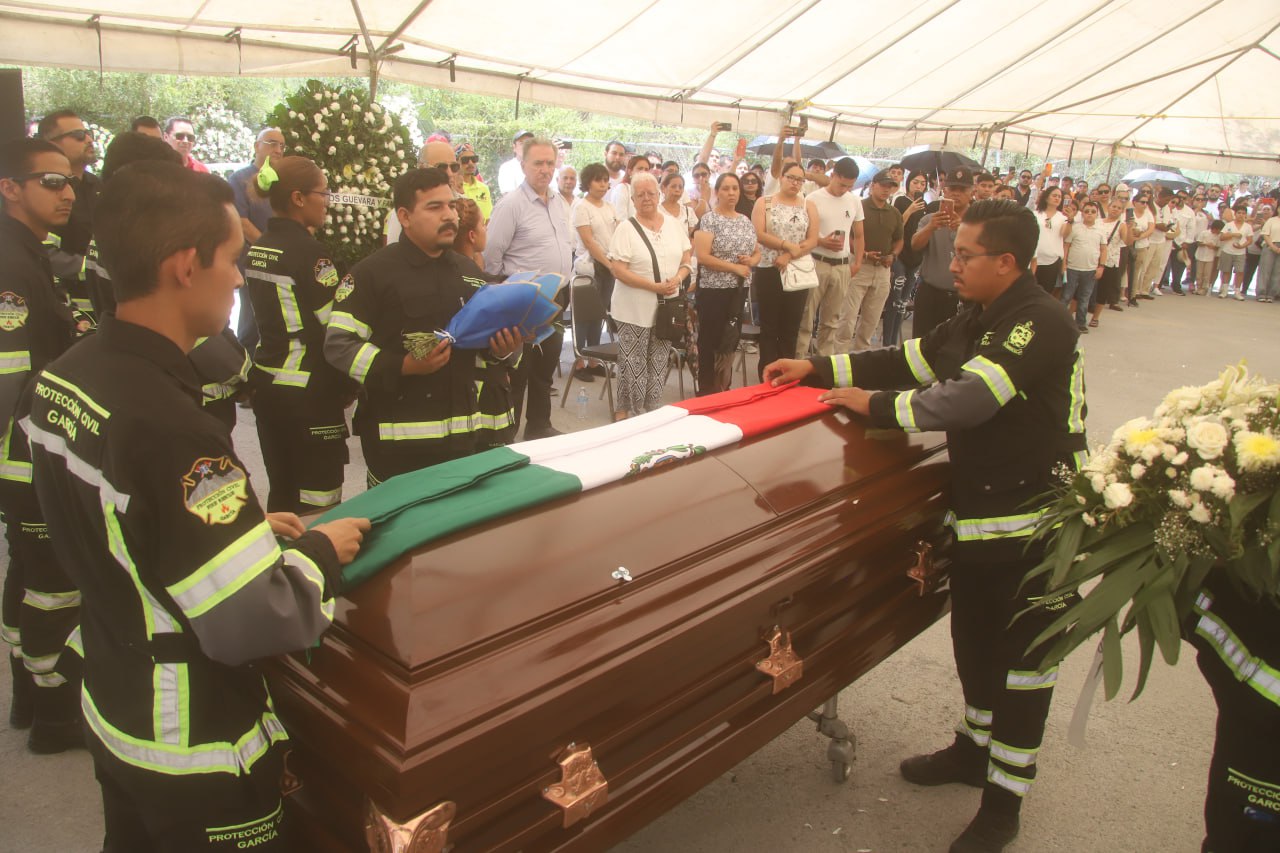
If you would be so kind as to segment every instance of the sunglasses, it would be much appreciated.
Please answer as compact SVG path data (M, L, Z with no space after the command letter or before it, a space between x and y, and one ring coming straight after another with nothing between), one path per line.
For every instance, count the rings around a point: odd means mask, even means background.
M64 138L69 137L78 141L84 141L88 139L92 139L92 133L86 129L76 129L61 133L49 138L49 142Z
M179 133L172 133L173 138L182 141L194 142L196 140L196 136L192 133L179 132Z
M459 158L459 162L464 165L469 164L477 164L479 160L479 156L463 156Z
M443 171L456 172L461 168L459 163L455 162L447 162L443 163L433 164L433 168L439 169Z
M59 192L69 185L71 180L70 176L55 172L38 172L19 176L15 176L12 180L20 182L36 179L41 187L52 191Z

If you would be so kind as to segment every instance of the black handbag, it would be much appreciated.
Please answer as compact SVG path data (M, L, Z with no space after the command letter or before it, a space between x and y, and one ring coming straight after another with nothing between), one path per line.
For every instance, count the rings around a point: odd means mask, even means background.
M671 297L659 296L653 329L653 333L658 339L667 341L678 347L683 345L686 338L688 315L688 303L686 295L681 294ZM650 255L655 283L662 281L656 254L642 226L634 216L628 219L640 236Z

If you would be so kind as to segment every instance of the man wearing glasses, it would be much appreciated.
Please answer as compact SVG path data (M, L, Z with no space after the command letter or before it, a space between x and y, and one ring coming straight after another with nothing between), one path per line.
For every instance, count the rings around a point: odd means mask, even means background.
M448 142L438 139L426 143L420 151L417 163L418 168L438 170L443 174L455 198L464 195L460 164L454 150ZM391 209L385 230L387 246L400 239L403 229L395 211Z
M831 389L819 399L862 415L867 426L909 432L946 430L952 475L950 524L956 536L951 574L953 648L965 709L951 746L901 762L901 776L920 787L960 784L983 789L977 816L950 846L951 853L997 853L1018 835L1022 801L1032 786L1057 670L1039 672L1039 650L1028 652L1033 640L1069 602L1066 597L1044 600L1044 579L1023 585L1024 575L1041 561L1045 544L1032 538L1059 465L1077 471L1086 454L1083 366L1072 319L1027 270L1037 248L1039 225L1033 213L1015 202L991 199L968 206L958 224L949 269L964 305L957 317L900 346L805 360L779 360L765 367L764 379L776 386L796 380Z
M192 171L199 173L208 173L208 168L192 155L196 140L193 124L189 118L181 116L176 116L168 119L165 125L163 139L182 156L184 166Z
M238 262L242 275L245 271L249 247L256 242L266 229L268 220L274 215L269 202L252 189L252 183L263 166L272 157L279 157L284 154L286 145L283 133L276 128L266 127L259 132L254 145L254 161L230 174L227 180L231 187L244 234L245 245ZM240 303L240 311L236 331L237 337L244 348L251 354L256 347L259 338L251 301L247 297L247 291L243 294L238 290L237 297Z
M83 278L84 260L92 235L93 214L101 186L100 178L86 169L99 161L99 155L92 135L75 111L64 109L47 114L39 123L37 131L39 137L53 144L66 156L71 168L71 186L76 196L70 217L65 223L55 225L50 229L49 254L52 271L66 290L88 328L93 325L94 319L88 291Z
M1033 176L1031 171L1023 169L1019 176L1017 186L1014 187L1014 200L1019 204L1025 206L1029 206L1032 198L1032 182Z
M482 217L487 223L492 213L493 205L492 195L488 186L479 178L478 171L479 157L469 143L463 143L454 150L457 160L461 167L461 180L462 194L476 202Z

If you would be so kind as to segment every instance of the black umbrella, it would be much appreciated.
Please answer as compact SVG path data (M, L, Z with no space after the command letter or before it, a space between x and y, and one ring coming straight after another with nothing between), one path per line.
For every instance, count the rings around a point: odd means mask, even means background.
M808 159L837 159L847 155L844 149L836 143L827 141L814 142L801 140L801 157ZM762 157L771 157L778 142L778 136L762 136L755 137L747 147L748 151ZM784 156L790 155L793 150L794 142L789 138L784 141Z
M979 162L957 150L931 145L925 145L912 148L905 152L900 161L905 170L911 173L939 174L961 166L976 170L981 168Z

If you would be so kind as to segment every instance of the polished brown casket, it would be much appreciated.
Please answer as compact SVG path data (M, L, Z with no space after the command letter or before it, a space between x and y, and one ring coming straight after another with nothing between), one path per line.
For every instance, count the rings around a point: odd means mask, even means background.
M932 624L948 607L941 536L949 469L941 435L872 431L842 411L437 540L398 561L338 602L335 625L311 654L280 659L269 667L275 703L293 738L289 769L300 785L290 796L307 851L409 850L600 851L640 828L770 741Z

